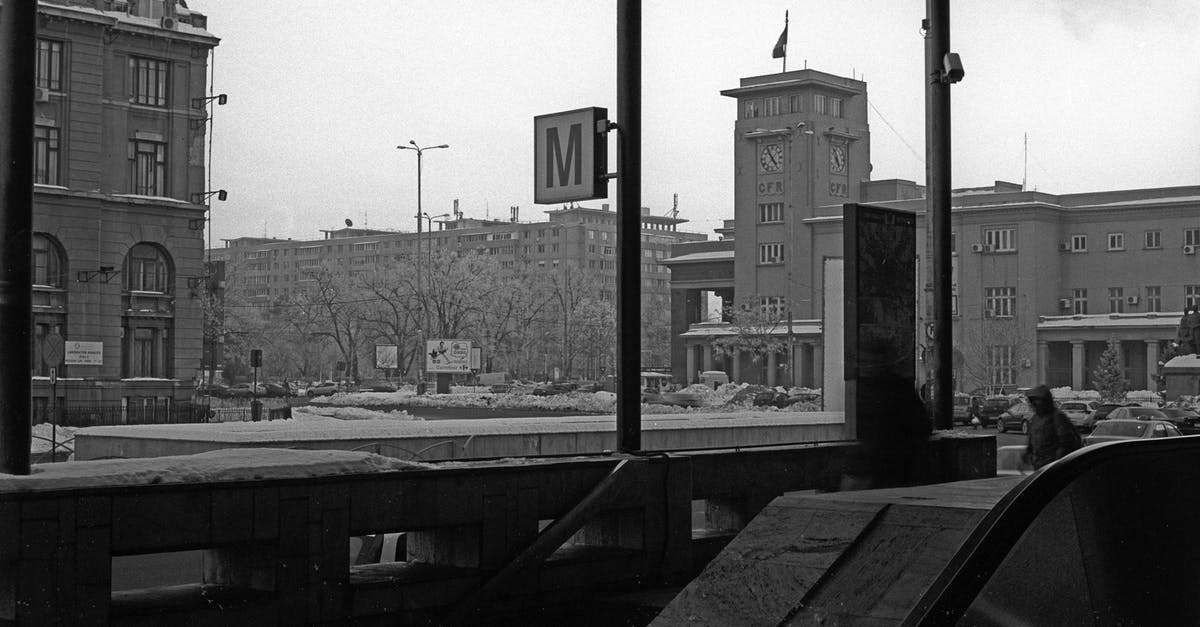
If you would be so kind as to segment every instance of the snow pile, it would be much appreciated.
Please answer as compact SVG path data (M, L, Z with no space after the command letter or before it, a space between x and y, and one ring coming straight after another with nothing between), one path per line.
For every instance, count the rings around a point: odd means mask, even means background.
M57 451L72 451L71 443L78 428L66 426L53 426L49 423L40 423L33 426L30 453L35 454L50 453L52 437L57 446Z
M355 406L308 406L293 408L293 416L301 415L304 419L309 419L314 416L326 417L344 421L363 420L423 420L423 418L414 416L403 410L377 411Z
M33 465L30 476L0 475L0 491L8 492L101 486L138 485L322 477L333 475L371 473L437 467L430 464L406 461L363 452L332 450L311 450L264 448L222 449L193 455L130 459L118 459Z

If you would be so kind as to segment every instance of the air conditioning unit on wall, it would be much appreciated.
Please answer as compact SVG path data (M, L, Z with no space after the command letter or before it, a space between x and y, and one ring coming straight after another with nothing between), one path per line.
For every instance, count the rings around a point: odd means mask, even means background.
M49 91L45 88L39 87L35 87L35 102L49 102Z
M1070 242L1064 242L1059 245L1059 250L1063 252L1070 252L1072 249Z
M1127 305L1137 305L1139 302L1139 296L1128 296L1125 300Z
M1193 245L1183 245L1183 251L1185 255L1192 255L1196 254L1197 246Z
M1072 308L1073 304L1072 299L1068 298L1059 299L1059 305L1060 309L1068 309Z

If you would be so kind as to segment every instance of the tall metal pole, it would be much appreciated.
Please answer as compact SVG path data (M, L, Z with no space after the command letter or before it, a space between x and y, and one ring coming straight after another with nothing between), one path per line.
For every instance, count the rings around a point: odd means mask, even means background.
M953 369L952 314L951 203L951 168L950 83L943 80L943 59L950 51L949 0L927 0L926 62L927 190L928 196L927 217L931 225L932 246L934 375L932 416L935 429L952 429Z
M425 309L421 295L423 288L421 254L423 209L422 208L422 159L424 150L449 148L449 144L421 147L414 140L410 140L408 145L399 145L396 149L416 151L417 157L417 211L416 215L417 227L416 250L416 271L415 284L420 310L420 330L423 335L427 333L425 315ZM424 345L420 338L418 351L423 361ZM419 365L419 374L423 377L423 367Z
M33 194L33 169L35 61L37 2L6 2L0 14L0 83L7 86L0 94L0 136L7 140L0 142L0 197L3 201L0 219L0 325L4 331L0 336L0 404L0 473L28 475L30 471L31 418L30 413L31 384L29 367L31 315L31 245Z
M620 452L632 452L641 449L640 403L641 344L640 339L641 283L640 279L641 147L641 0L617 0L617 102L618 148L617 179L619 215L617 225L618 254L617 263L617 319L619 340L617 344L617 445Z

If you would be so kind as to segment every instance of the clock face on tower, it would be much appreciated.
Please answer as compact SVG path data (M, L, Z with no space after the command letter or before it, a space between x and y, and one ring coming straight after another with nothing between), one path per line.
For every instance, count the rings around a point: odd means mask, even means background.
M762 148L760 155L760 170L764 172L780 172L783 168L783 149L781 144L771 144Z
M830 149L830 172L836 174L842 174L846 173L847 165L847 152L845 144L831 144Z

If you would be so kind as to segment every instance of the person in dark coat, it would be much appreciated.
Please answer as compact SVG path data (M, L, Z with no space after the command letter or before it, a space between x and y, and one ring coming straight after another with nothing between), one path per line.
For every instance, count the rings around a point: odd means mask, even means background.
M1029 424L1026 457L1035 470L1060 458L1080 447L1080 438L1073 425L1067 417L1055 404L1050 389L1044 385L1040 385L1028 391L1027 398L1034 412Z

